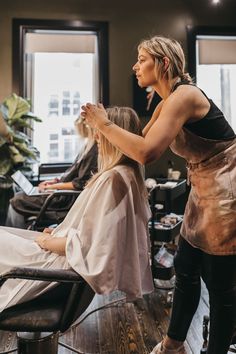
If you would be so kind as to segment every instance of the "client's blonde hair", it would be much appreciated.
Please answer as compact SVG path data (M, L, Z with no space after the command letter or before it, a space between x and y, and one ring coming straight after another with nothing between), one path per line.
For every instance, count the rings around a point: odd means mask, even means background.
M100 145L100 153L98 159L98 173L94 175L90 181L89 180L88 187L92 183L103 173L111 169L119 164L123 164L132 165L137 171L137 175L143 181L142 173L143 174L141 165L137 162L128 157L121 152L117 147L113 145L100 133L99 141ZM106 109L108 115L108 119L115 124L124 129L130 132L142 136L142 131L140 121L135 111L128 107L113 107Z
M85 119L81 116L79 116L74 122L75 128L76 128L79 135L84 138L88 138L91 139L93 136L93 131L91 127L86 123Z

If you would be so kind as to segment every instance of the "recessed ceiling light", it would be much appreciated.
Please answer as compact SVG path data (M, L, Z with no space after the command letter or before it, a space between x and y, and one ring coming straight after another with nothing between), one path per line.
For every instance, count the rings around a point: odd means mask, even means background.
M220 0L212 0L212 3L215 4L219 4L220 2Z

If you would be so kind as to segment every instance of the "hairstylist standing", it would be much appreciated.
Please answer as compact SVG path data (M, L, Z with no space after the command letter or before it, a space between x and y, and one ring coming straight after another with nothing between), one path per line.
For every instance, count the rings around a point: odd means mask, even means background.
M236 312L236 136L218 107L197 87L193 85L190 77L185 71L185 59L183 51L179 43L172 39L156 36L150 39L142 41L138 47L138 60L134 67L139 86L144 87L151 86L162 98L149 122L143 130L143 137L125 131L108 120L106 111L101 104L95 105L87 104L83 109L88 123L97 129L113 144L129 157L144 164L158 159L168 147L187 161L188 171L188 177L191 183L191 190L185 212L178 249L175 258L176 284L173 303L172 315L167 335L153 350L152 354L186 353L184 346L184 342L194 314L198 306L200 295L200 277L202 277L208 289L210 298L210 330L208 354L227 354L235 326Z

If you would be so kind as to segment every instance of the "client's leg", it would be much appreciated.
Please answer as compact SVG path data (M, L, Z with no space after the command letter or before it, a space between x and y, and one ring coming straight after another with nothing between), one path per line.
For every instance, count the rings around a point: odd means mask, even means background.
M204 255L203 279L206 283L209 292L210 304L210 328L208 349L207 354L213 354L217 353L226 354L229 348L236 324L236 256L222 256Z
M26 219L31 216L37 216L44 202L47 197L47 195L43 195L29 196L24 193L20 192L19 192L11 199L8 213L7 218L5 225L7 226L21 228L25 229L26 227Z
M24 229L26 228L25 221L25 220L24 216L16 212L10 204L8 209L7 216L6 220L5 225L11 227L15 227L19 228Z
M65 269L70 268L65 256L59 256L58 254L41 249L39 245L35 242L33 236L40 233L32 231L4 227L0 227L0 274L6 272L15 267L25 267L47 269ZM9 279L0 286L0 312L6 308L22 302L27 301L43 293L57 284L39 281L35 281L20 279Z

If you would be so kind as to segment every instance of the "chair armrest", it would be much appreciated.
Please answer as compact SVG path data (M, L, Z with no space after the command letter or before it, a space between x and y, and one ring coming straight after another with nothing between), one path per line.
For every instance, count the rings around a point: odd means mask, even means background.
M56 190L49 196L57 194L62 195L78 195L83 191L81 190Z
M81 192L82 191L74 190L56 190L49 194L49 195L46 199L43 205L37 218L39 218L44 212L48 207L53 200L55 198L59 196L73 195L78 196Z
M64 283L79 283L84 282L83 278L77 273L74 270L70 269L63 270L59 269L52 270L48 269L43 269L23 267L21 268L15 267L17 268L13 268L9 271L0 275L0 286L8 279L12 278L33 280L46 281Z
M42 220L47 209L50 205L53 200L59 196L63 196L73 195L77 196L82 192L79 190L55 190L54 192L47 197L42 206L39 213L31 226L33 230L41 220Z

